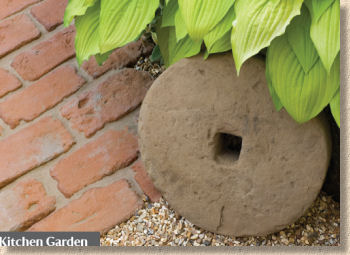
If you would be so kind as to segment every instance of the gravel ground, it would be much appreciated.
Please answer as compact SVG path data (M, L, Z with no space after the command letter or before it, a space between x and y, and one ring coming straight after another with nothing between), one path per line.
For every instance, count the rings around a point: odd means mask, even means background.
M278 245L299 246L340 246L340 216L339 203L334 201L324 193L321 193L310 209L295 223L280 232L261 237L250 237L238 238L214 234L195 226L184 218L176 214L176 212L170 208L167 202L163 199L156 203L150 203L147 197L143 198L144 204L143 208L138 211L126 222L120 224L106 234L102 236L100 240L101 246L274 246Z
M156 63L152 63L149 59L148 57L141 57L136 64L134 68L137 70L140 70L145 71L150 73L152 77L156 79L165 69L165 67L160 65Z

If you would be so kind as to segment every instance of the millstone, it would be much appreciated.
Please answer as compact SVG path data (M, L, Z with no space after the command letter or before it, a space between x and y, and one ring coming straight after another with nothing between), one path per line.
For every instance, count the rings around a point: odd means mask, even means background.
M170 205L180 214L196 225L213 232L237 236L262 235L277 231L294 222L305 212L315 199L323 183L330 157L330 140L328 127L322 118L316 118L304 124L297 124L284 109L277 113L273 105L265 78L265 65L263 59L253 58L246 62L237 77L232 54L214 56L205 61L202 56L182 60L171 67L156 80L146 96L141 109L139 125L140 145L141 154L147 171L156 186Z

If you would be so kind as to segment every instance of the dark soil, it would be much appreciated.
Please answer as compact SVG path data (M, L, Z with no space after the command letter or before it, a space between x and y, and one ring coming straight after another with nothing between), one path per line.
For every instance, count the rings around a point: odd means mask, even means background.
M322 188L327 194L332 196L335 201L340 202L340 129L335 122L331 113L329 107L327 107L324 112L325 112L328 120L330 124L330 129L332 137L332 155L325 182Z

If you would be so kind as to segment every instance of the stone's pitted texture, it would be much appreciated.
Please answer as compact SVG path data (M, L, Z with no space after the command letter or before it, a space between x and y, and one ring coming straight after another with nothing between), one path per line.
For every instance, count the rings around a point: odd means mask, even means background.
M1 0L0 5L0 19L6 18L7 17L15 13L20 11L30 5L40 1L41 0Z
M52 108L66 97L78 90L85 82L83 78L76 74L76 70L70 66L63 66L55 70L35 83L11 95L4 101L0 103L0 117L9 125L14 128L19 124L21 120L30 121L34 119L44 112Z
M62 107L61 112L62 116L69 120L73 128L85 133L86 137L92 136L95 132L104 127L105 124L117 120L129 112L135 109L142 101L148 89L151 85L153 80L149 73L132 69L123 69L123 70L112 76L95 88L82 94Z
M231 54L212 56L205 62L202 56L181 60L166 71L157 79L148 93L141 108L139 125L140 149L145 167L156 187L175 210L194 224L214 232L236 236L261 235L279 230L298 219L312 203L316 197L323 183L330 157L330 145L329 128L321 119L316 118L304 124L298 124L283 110L277 113L271 100L265 78L265 68L263 60L254 57L246 62L237 78L233 60ZM238 139L233 139L234 143L229 144L229 139L223 140L223 133L242 138L242 146L238 157Z
M148 45L143 45L141 41L136 42L132 42L121 48L116 49L109 57L101 66L97 63L95 57L91 57L88 61L84 62L82 66L93 78L98 78L106 72L112 69L119 69L123 67L130 66L136 63L139 58L143 55L151 53L153 47L149 47Z
M67 28L62 31L57 33L49 39L38 44L29 50L21 53L14 60L11 65L20 75L23 79L27 80L32 81L36 80L56 67L68 59L75 55L74 42L75 30L74 26L72 26Z
M17 184L11 189L5 190L0 192L0 203L1 207L0 214L0 231L22 231L36 222L45 217L55 209L55 198L47 196L43 185L38 181L34 179L23 181Z
M112 228L117 224L129 218L135 211L141 207L142 202L136 194L129 186L128 182L125 180L121 180L102 188L94 188L87 191L79 198L71 202L66 206L56 211L41 221L33 225L28 231L99 231L100 233L104 233Z
M138 160L132 167L135 173L134 177L136 181L145 194L149 197L152 202L157 202L160 200L161 196L160 192L155 188L152 182L152 181L145 170L143 164L141 160Z
M0 68L0 97L1 97L12 91L17 89L17 88L21 87L22 84L21 83L16 77L5 70Z
M32 41L40 36L40 31L36 28L34 24L28 16L24 14L21 14L6 20L0 23L0 58L28 43Z
M87 144L67 157L63 159L55 166L51 172L51 176L58 181L58 189L67 197L71 197L76 192L80 190L84 187L99 180L108 175L112 174L116 171L129 165L138 157L138 149L137 138L132 134L125 130L121 131L110 130L95 140Z
M68 0L47 0L43 2L36 6L31 9L31 14L45 27L47 31L51 31L53 30L59 25L63 23L63 19L66 6L67 6Z
M50 117L46 117L33 124L20 130L16 133L0 141L0 188L4 186L25 173L42 164L47 162L70 149L74 142L73 138L70 134L64 127L61 122Z

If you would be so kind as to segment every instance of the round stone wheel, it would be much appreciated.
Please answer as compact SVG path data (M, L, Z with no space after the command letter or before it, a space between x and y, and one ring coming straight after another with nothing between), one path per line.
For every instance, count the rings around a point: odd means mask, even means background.
M331 143L327 124L321 117L315 118L304 124L297 124L284 109L277 112L270 97L265 75L265 64L263 60L256 57L249 60L244 64L238 78L231 54L210 56L206 61L200 56L182 60L170 67L156 80L146 96L141 108L139 124L140 150L147 171L154 183L171 207L194 224L212 232L236 236L263 235L277 231L296 221L308 209L319 193L325 177L330 157Z

